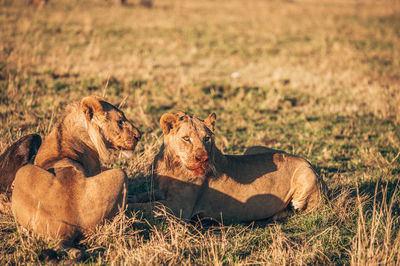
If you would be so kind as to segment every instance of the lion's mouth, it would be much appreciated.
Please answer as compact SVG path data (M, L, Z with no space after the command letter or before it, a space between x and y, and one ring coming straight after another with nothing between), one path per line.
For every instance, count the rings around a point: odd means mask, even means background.
M115 151L119 151L122 156L126 157L130 157L132 156L135 149L137 145L137 142L135 142L131 145L127 146L124 147L119 145L115 145L110 143L109 144L107 148L111 149Z
M136 142L128 148L122 147L118 147L118 149L122 155L126 157L130 157L132 156L135 149L137 145L137 142Z
M186 166L187 169L195 173L196 174L204 174L207 170L209 165L207 161L206 163L201 164L198 166L192 167Z

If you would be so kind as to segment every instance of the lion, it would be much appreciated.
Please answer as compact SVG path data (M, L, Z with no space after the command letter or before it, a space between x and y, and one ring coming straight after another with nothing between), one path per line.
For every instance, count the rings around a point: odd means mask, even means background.
M224 222L246 222L264 219L271 217L278 219L286 216L290 206L298 210L310 211L316 208L322 199L322 181L316 174L309 162L299 157L277 150L266 148L251 148L246 155L225 155L215 146L214 133L216 116L213 112L204 121L179 111L176 115L168 113L163 115L160 120L164 136L164 143L155 158L153 166L154 172L153 176L156 187L153 197L158 201L152 202L141 202L139 196L129 197L129 209L148 211L156 204L163 204L174 214L182 219L206 218Z
M100 97L91 96L83 98L79 104L72 104L67 107L65 113L54 127L50 134L46 137L41 145L34 161L34 165L29 164L20 168L16 175L12 199L12 211L16 221L25 228L32 231L36 234L60 240L67 245L72 244L78 235L90 233L99 223L116 215L119 210L125 208L126 190L126 176L124 171L120 169L112 169L101 172L101 166L100 161L108 160L111 149L121 150L131 154L142 135L136 127L127 120L123 112Z
M41 137L36 134L29 134L29 135L22 137L7 148L0 156L0 213L6 213L10 210L9 205L13 181L14 181L15 175L19 168L28 163L32 163L35 156L41 144Z

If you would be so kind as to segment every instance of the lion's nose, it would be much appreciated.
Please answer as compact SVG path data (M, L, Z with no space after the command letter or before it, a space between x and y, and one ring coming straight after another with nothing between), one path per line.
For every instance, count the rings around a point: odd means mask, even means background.
M137 128L133 128L133 130L134 138L138 141L139 141L141 137L141 133Z
M208 161L208 156L205 154L201 154L203 155L195 156L195 159L199 162L203 163Z

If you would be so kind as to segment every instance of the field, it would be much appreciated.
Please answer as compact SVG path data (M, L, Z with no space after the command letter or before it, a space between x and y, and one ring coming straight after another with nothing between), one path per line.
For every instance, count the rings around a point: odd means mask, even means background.
M52 1L43 8L28 6L21 0L0 0L0 151L23 135L34 132L44 136L49 132L67 104L88 95L101 95L122 108L126 115L144 133L132 159L118 158L107 167L123 167L128 174L131 194L144 189L150 175L148 169L155 154L162 143L162 131L158 121L163 113L185 110L204 119L211 111L217 113L216 136L217 146L226 153L241 154L250 145L265 145L307 158L316 168L329 187L326 201L313 213L294 213L286 219L277 222L270 220L228 225L204 225L186 222L161 213L158 217L145 217L140 213L124 215L99 227L95 234L83 239L78 245L86 254L78 263L105 264L290 264L400 264L400 2L396 0L364 1L318 0L202 0L155 0L152 8L146 8L131 0L127 6L110 5L101 1ZM47 250L56 248L57 242L20 231L9 212L0 216L0 264L46 263ZM55 260L61 263L71 263L70 256L58 250Z

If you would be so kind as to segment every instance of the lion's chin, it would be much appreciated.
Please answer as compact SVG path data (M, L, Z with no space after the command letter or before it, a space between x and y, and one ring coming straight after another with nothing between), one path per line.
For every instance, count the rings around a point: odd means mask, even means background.
M200 168L198 169L192 170L193 173L197 175L204 175L205 174L207 169Z
M119 157L128 158L132 157L137 143L135 143L135 144L125 148L115 145L108 145L107 148L112 151L115 153L113 154L119 154Z
M133 156L134 149L130 150L120 150L120 156L125 158L129 158Z

